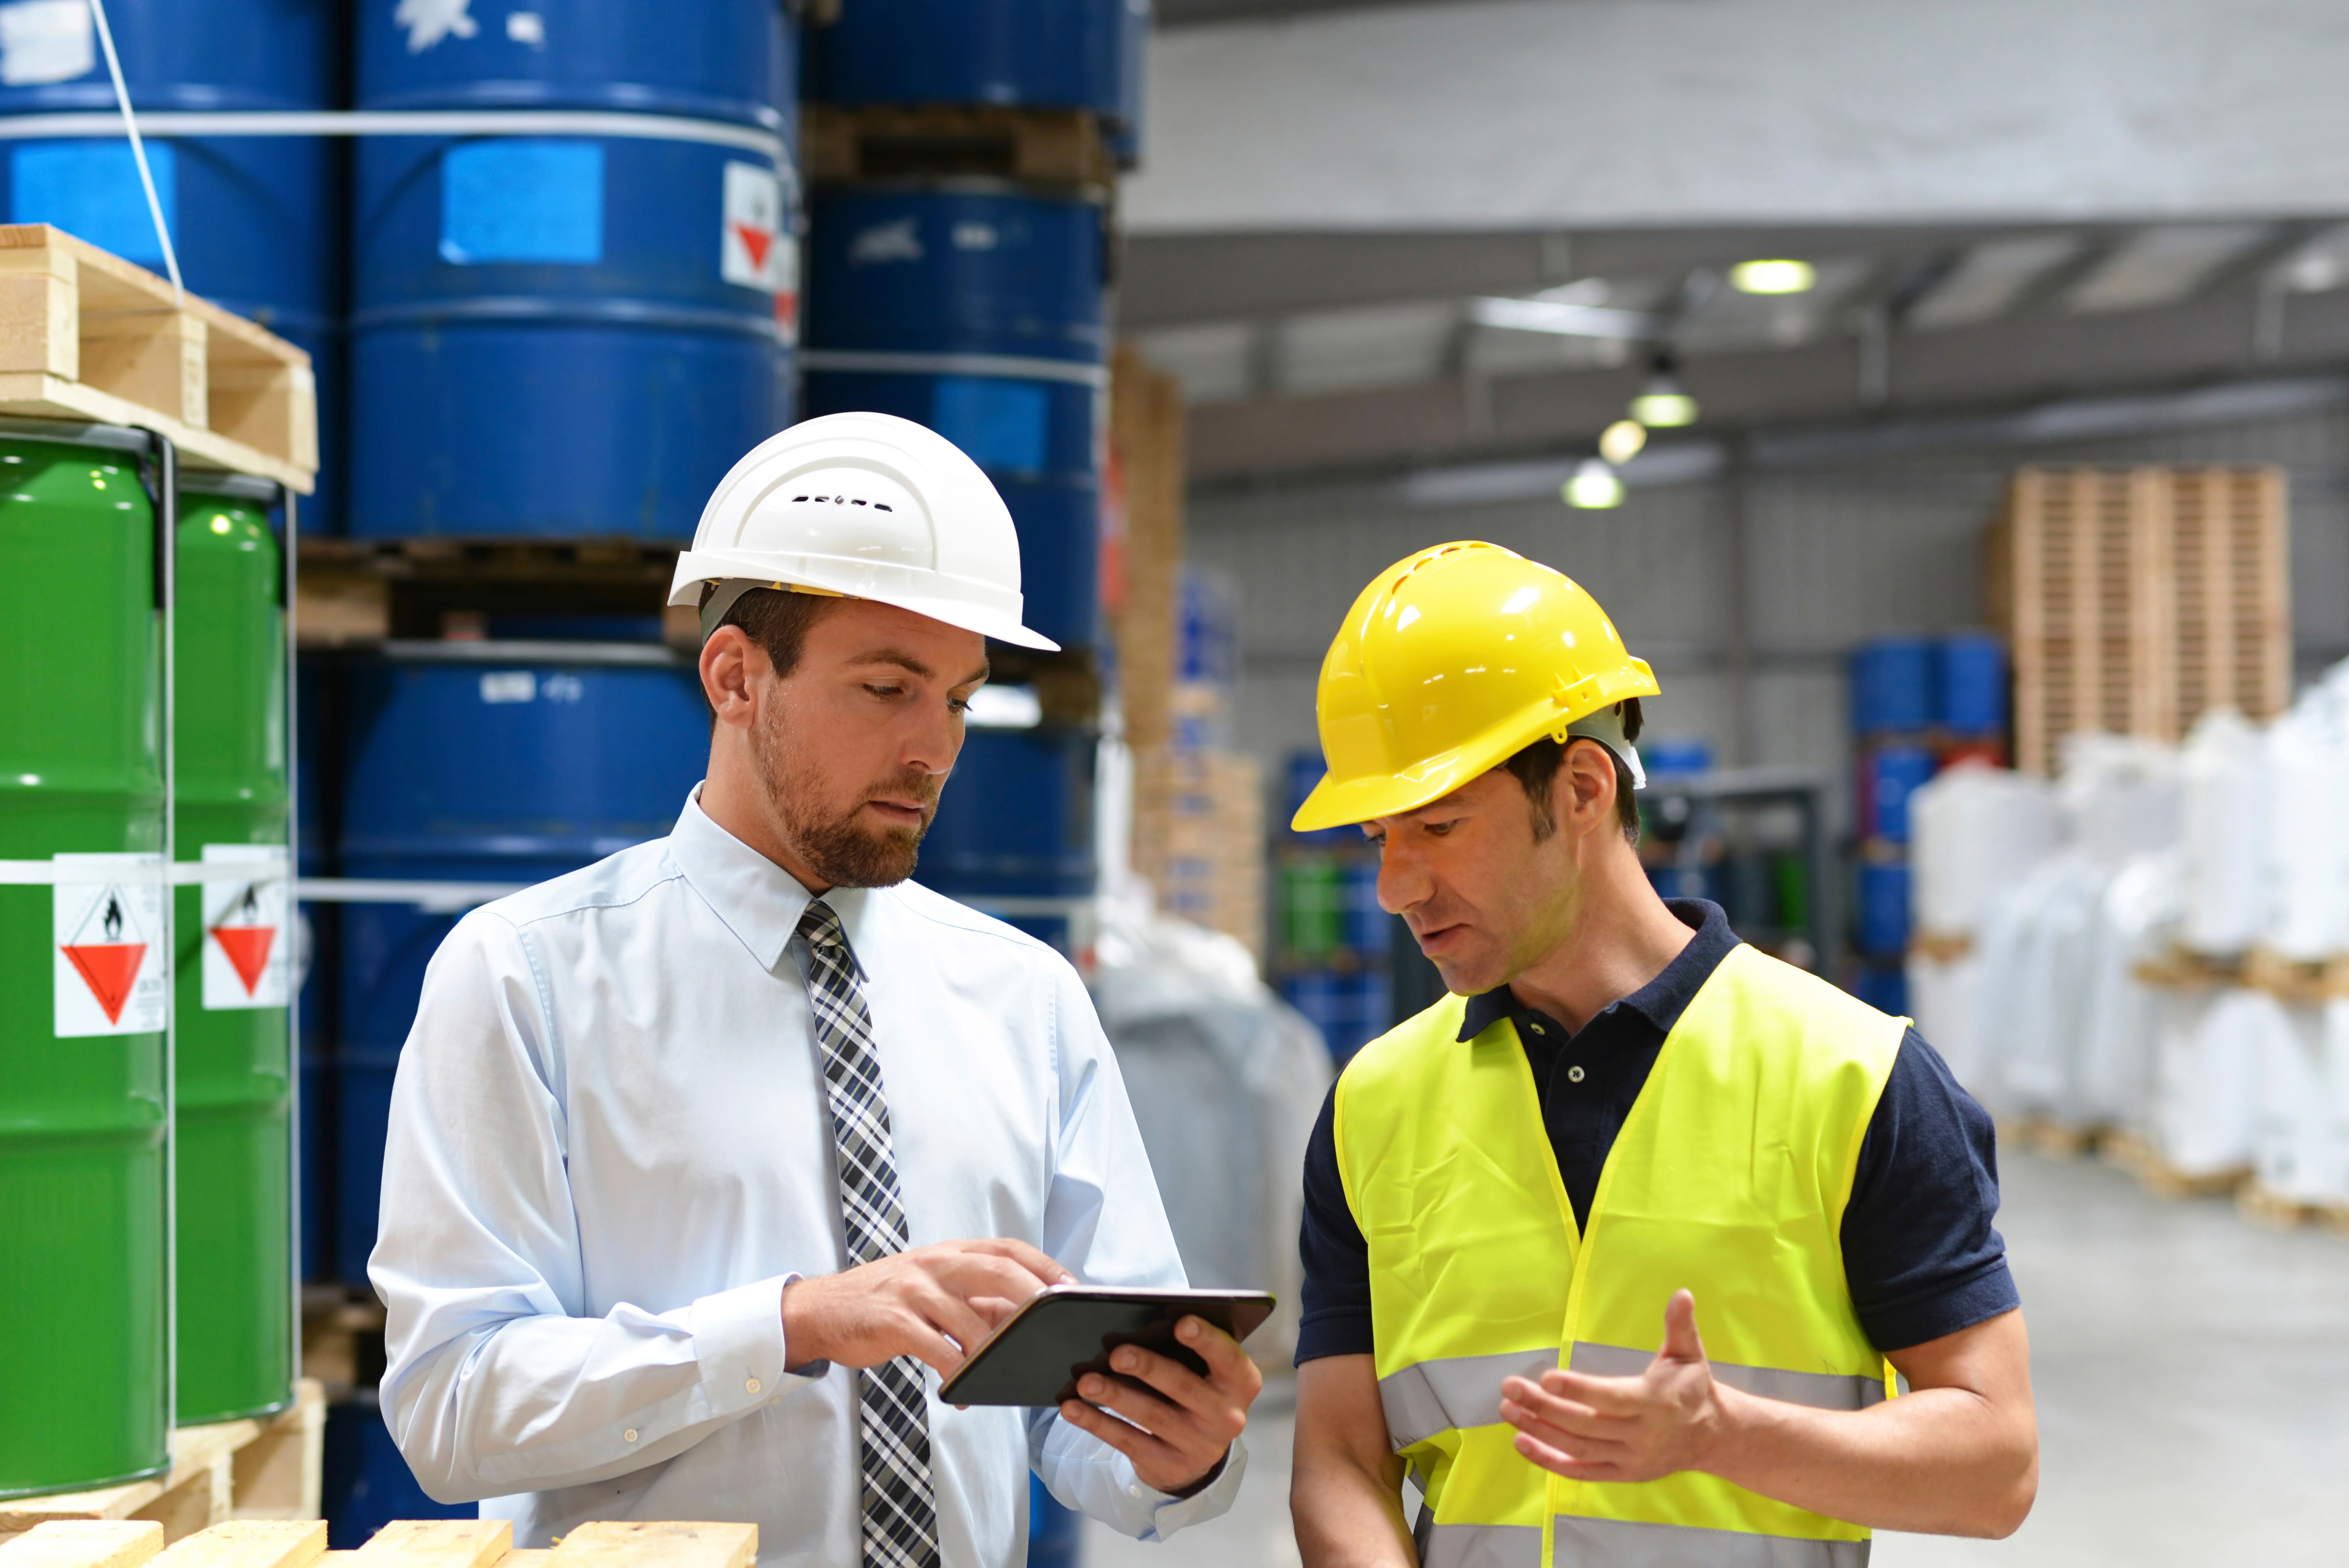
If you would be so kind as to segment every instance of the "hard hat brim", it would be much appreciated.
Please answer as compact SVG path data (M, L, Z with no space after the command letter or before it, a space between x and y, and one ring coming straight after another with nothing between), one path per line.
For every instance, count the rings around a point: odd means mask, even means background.
M747 557L732 559L719 552L681 552L668 601L671 605L697 605L699 602L705 582L742 579L817 590L825 593L889 604L999 642L1044 652L1061 652L1061 645L1022 625L1019 613L977 600L909 591L915 583L894 584L877 572L843 572L825 562L802 562L812 569L777 571L773 563Z
M1526 709L1508 724L1494 726L1470 744L1433 757L1403 772L1366 776L1338 783L1325 774L1290 820L1292 831L1308 832L1356 824L1416 810L1439 799L1500 764L1527 746L1601 708L1632 698L1659 695L1660 688L1646 663L1633 658L1621 668L1578 683L1571 706L1547 699Z

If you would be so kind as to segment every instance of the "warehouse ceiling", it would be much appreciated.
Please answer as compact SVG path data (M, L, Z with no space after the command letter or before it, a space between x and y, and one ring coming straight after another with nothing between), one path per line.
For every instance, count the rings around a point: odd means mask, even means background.
M1659 351L1671 354L1708 428L1730 428L2016 407L2054 398L2172 388L2349 366L2349 224L2295 221L2096 226L1754 229L1556 234L1402 233L1143 235L1127 242L1121 290L1122 325L1151 361L1180 378L1193 408L1193 470L1202 480L1418 466L1476 457L1586 450L1647 381ZM1732 281L1737 263L1761 258L1806 262L1815 281L1798 294L1744 294Z

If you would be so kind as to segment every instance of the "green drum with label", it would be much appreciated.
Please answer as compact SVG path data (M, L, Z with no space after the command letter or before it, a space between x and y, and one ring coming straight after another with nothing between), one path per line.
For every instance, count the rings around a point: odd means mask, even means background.
M0 861L17 873L0 882L0 1497L92 1487L163 1472L169 1460L164 1015L167 928L158 856L162 841L160 622L157 608L155 515L139 473L145 438L134 431L0 421ZM54 881L27 881L46 861Z
M275 492L267 482L183 474L181 490L175 616L175 857L206 866L205 881L175 891L177 1418L182 1426L272 1412L291 1403L293 1377L289 1007L293 946L286 872L285 644L281 552L264 513Z

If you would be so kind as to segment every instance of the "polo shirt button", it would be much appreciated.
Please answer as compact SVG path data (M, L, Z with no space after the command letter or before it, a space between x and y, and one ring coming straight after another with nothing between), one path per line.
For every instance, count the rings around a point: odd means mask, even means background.
M1538 1035L1545 1035L1546 1031L1539 1023L1530 1023L1528 1026L1533 1034Z
M1579 1083L1585 1079L1585 1070L1579 1064L1569 1066L1568 1076L1571 1082Z
M762 1385L760 1379L753 1377L747 1381L745 1387L747 1392L752 1395L758 1395L761 1390Z

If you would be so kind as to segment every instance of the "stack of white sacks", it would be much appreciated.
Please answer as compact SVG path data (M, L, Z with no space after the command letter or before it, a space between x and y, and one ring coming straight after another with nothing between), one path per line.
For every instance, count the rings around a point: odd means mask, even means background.
M2349 952L2349 663L2344 663L2265 729L2223 711L2204 716L2181 748L2101 735L2071 738L2057 783L1974 765L1950 769L1912 799L1919 949L1909 972L1918 1025L1973 1092L1998 1114L2136 1133L2170 1171L2191 1179L2249 1168L2276 1194L2302 1203L2349 1204L2349 998L2306 1006L2212 976L2230 970L2253 951L2287 963L2313 963ZM2162 964L2189 984L2147 985L2136 971ZM2209 962L2183 970L2165 962L2179 950Z

